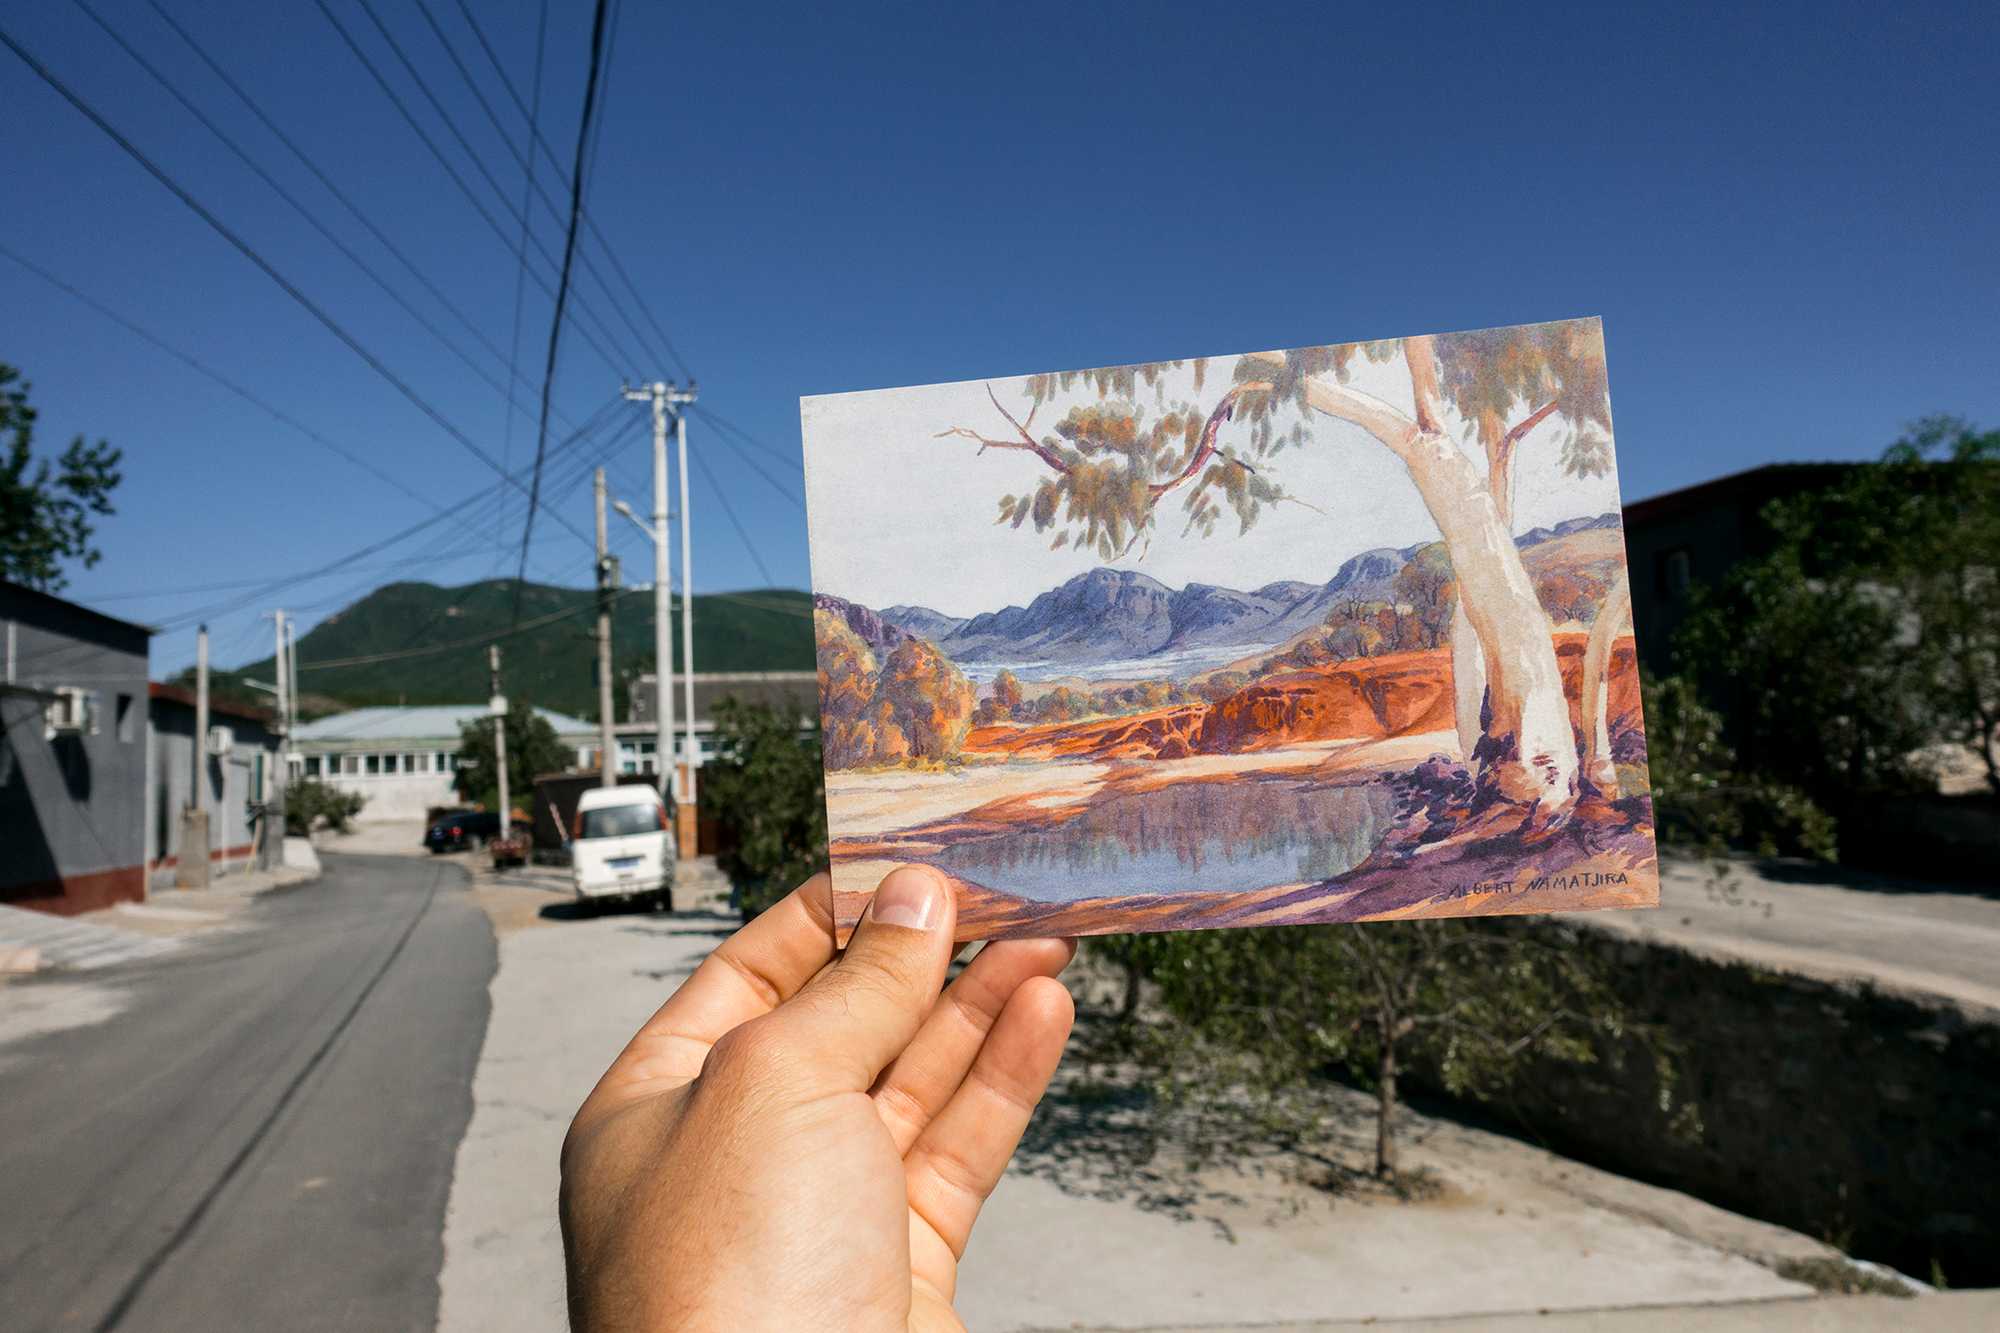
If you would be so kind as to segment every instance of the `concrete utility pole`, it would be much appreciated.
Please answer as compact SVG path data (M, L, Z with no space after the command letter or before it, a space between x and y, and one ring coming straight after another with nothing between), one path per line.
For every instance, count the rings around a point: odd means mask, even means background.
M199 626L197 651L196 734L194 751L195 781L193 796L194 809L204 810L207 804L205 791L208 765L207 745L210 705L209 660L209 639L206 624Z
M675 703L673 697L672 599L670 520L675 516L668 508L669 479L666 440L670 405L677 409L695 401L696 389L692 381L687 391L679 391L671 382L653 382L635 390L627 384L622 390L626 400L651 402L654 440L654 498L651 535L655 548L656 767L664 783L672 783L677 801L686 812L679 837L681 855L694 856L692 815L694 801L692 765L700 759L693 735L692 649L687 570L687 483L684 421L680 410L672 412L680 442L683 549L683 637L688 663L686 771L674 762Z
M209 724L209 647L207 626L201 625L198 635L195 733L192 748L192 781L189 804L182 816L177 851L175 884L179 887L206 888L210 885L211 861L211 825L205 792L208 766L207 735Z
M702 761L695 728L694 648L692 607L691 522L685 411L675 413L680 478L682 605L682 636L687 768L685 803L679 808L680 840L685 856L699 855L697 771ZM692 403L696 395L692 380L689 389L677 402Z
M616 747L613 718L611 594L616 585L614 562L608 553L605 470L596 468L594 485L597 559L598 696L600 715L600 784L605 787L616 786Z
M494 721L498 786L500 837L510 837L511 829L505 727L509 704L501 689L500 659L501 651L499 645L491 645L489 649L492 689L490 708Z

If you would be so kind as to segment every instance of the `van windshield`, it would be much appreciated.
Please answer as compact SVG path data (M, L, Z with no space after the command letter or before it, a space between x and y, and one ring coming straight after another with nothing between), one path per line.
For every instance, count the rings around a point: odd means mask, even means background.
M582 812L580 838L584 839L612 837L660 831L663 827L659 806L650 804L626 805L597 808Z

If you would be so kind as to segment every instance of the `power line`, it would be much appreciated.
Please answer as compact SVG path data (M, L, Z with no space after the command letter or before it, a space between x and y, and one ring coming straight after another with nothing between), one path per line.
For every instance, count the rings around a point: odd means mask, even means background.
M721 443L732 450L738 459L755 472L776 490L794 506L804 512L805 508L804 502L793 494L786 486L768 473L752 459L745 454L725 436L718 436ZM709 414L703 413L705 420Z
M510 383L527 383L488 338L362 210L263 109L251 96L157 0L147 2L197 56L370 234L498 361L510 368ZM514 404L510 394L509 401L524 416L527 409Z
M786 453L764 443L738 426L703 406L698 409L703 417L711 423L728 432L774 459L803 474L803 464L799 455Z
M512 376L519 380L520 339L525 290L528 199L533 187L534 159L531 153L526 169L523 191L521 256L517 269L509 363ZM538 125L547 27L548 0L540 0L533 87L533 108L529 115L530 140L539 137ZM508 413L502 458L511 466L511 443L514 424L513 414ZM477 34L484 45L484 34Z
M368 264L192 102L190 98L149 61L84 0L72 1L91 18L139 65L270 188L425 329L513 406L525 412L515 401L510 388L497 381Z
M766 582L766 586L775 586L776 582L720 486L700 454L693 454L693 461L711 487L725 513Z
M511 201L493 173L386 25L370 0L356 0L412 81L501 202L502 208L512 214ZM581 299L580 293L576 301L577 308L593 322L604 337L619 353L630 359L630 352L595 309ZM521 156L504 130L499 130L502 142L518 162ZM539 238L530 234L530 239L539 253L553 264L554 260ZM561 220L562 214L544 192L537 191L555 219ZM455 52L447 44L447 53L463 71ZM570 253L566 250L562 267L567 268L570 262ZM484 99L474 87L475 98L484 106ZM637 369L635 359L629 369Z
M0 254L214 381L351 463L419 502L436 509L434 502L289 415L245 388L160 338L0 243Z
M524 577L542 474L547 436L547 419L557 361L564 310L581 209L586 146L595 103L602 56L606 0L596 0L589 66L579 128L575 163L571 173L571 210L550 335L542 392L542 406L529 507L524 525L520 562ZM512 619L518 624L520 581L518 577Z
M0 27L0 41L10 48L39 76L112 139L172 193L257 266L280 287L410 401L473 454L517 488L520 483L356 339L207 208L28 51L6 30ZM582 532L559 515L550 515L585 541Z
M323 0L313 1L411 128L479 215L495 233L509 252L526 264L526 247L515 249L504 230L446 156L418 122L414 114L392 88L385 77ZM579 327L578 333L615 373L619 371L619 359L606 350L587 328ZM528 270L536 285L553 299L554 293L543 276L529 265ZM534 246L553 265L555 261L537 239ZM509 205L503 204L511 217L518 221Z
M562 166L553 149L539 131L537 114L532 114L524 104L491 43L487 38L466 0L454 1L516 107L530 124L530 156L537 145L562 178ZM691 380L695 378L691 369L681 356L597 225L593 216L586 211L585 225L616 272L670 357Z
M527 175L528 187L521 207L524 215L532 210L532 200L538 198L559 222L564 215L533 175L534 145L530 142L526 155L519 149L452 42L424 0L412 0L422 17L506 150ZM640 351L650 356L653 350L615 291L598 270L586 250L579 250L577 257L586 271L595 281L614 312L632 334ZM607 96L611 52L616 32L615 14L608 26L604 77L599 82ZM605 117L599 116L596 133L601 135ZM444 114L438 101L433 97L432 105ZM459 142L471 150L462 133ZM557 171L558 184L563 183L562 172ZM595 139L591 146L594 160ZM595 316L603 327L602 316Z

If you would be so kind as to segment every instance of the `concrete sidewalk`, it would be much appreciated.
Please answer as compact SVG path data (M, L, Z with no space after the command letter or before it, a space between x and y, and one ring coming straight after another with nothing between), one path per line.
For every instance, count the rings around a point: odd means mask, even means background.
M1728 877L1718 882L1709 863L1672 855L1662 857L1661 906L1637 911L1567 914L1567 919L1602 933L1668 944L1716 961L1739 962L1850 986L1868 985L1883 993L1945 997L1990 1019L2000 1019L2000 901L1976 891L1798 863L1761 864L1744 858L1727 861Z
M1372 1319L1273 1324L1158 1325L1145 1333L1345 1333L1359 1327L1373 1327L1397 1333L1860 1333L1892 1329L1899 1333L1980 1333L2000 1327L2000 1290L1941 1293L1915 1302L1884 1297L1787 1300L1688 1306L1572 1311L1529 1311L1502 1315L1413 1319ZM1032 1333L1075 1333L1077 1324Z
M1407 1158L1445 1183L1438 1198L1416 1203L1329 1193L1298 1183L1277 1156L1188 1172L1164 1164L1133 1188L1050 1146L1067 1130L1044 1123L988 1204L961 1269L958 1309L974 1333L1051 1329L1336 1328L1372 1321L1465 1333L1535 1327L1589 1330L1950 1328L1961 1313L1977 1323L1991 1307L1986 1293L1891 1300L1822 1297L1751 1258L1830 1256L1818 1241L1568 1161L1501 1135L1410 1113L1403 1122ZM737 923L718 910L572 920L563 893L517 879L478 889L504 930L491 1021L474 1084L475 1112L459 1152L446 1224L440 1330L560 1330L564 1325L561 1249L555 1216L558 1147L576 1106L629 1036ZM1085 1113L1058 1097L1045 1123Z

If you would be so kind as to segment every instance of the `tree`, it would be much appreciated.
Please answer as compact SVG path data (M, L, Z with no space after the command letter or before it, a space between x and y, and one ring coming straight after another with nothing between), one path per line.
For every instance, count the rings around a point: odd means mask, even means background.
M1018 527L1032 516L1037 533L1056 528L1055 547L1078 543L1113 561L1151 537L1161 500L1183 489L1187 531L1210 535L1226 503L1247 532L1266 505L1293 500L1267 471L1280 452L1306 444L1316 414L1357 424L1402 459L1442 537L1457 582L1452 640L1461 745L1488 800L1483 832L1505 822L1530 829L1563 823L1582 792L1579 752L1546 615L1511 537L1513 477L1518 446L1531 430L1553 416L1565 423L1564 464L1572 475L1596 475L1608 468L1610 417L1601 328L1593 319L1478 332L1254 354L1238 359L1230 386L1206 412L1196 402L1171 402L1149 427L1136 400L1141 385L1157 389L1176 361L1029 378L1024 391L1034 409L1021 421L988 394L1014 436L992 437L963 426L941 432L993 449L1028 451L1050 470L1031 495L1002 497L999 521ZM1381 364L1403 358L1416 404L1413 418L1346 384L1356 355ZM1099 402L1072 408L1044 439L1031 434L1036 409L1080 381L1097 390ZM1486 476L1446 432L1449 406L1487 453ZM1250 427L1241 441L1223 441L1223 427L1240 418ZM1194 362L1194 392L1198 400L1206 386L1206 363Z
M876 705L887 709L887 717L905 735L911 757L940 763L956 758L972 721L977 693L954 663L926 639L908 639L899 644L883 666L876 689Z
M703 767L703 799L722 824L736 831L740 840L736 848L717 859L735 887L746 919L757 914L828 864L828 837L821 745L817 734L802 743L797 719L729 695L715 704L716 757Z
M285 820L287 834L302 836L309 834L320 819L324 818L329 828L344 829L347 822L364 807L367 797L360 793L344 791L316 780L299 778L288 784L285 795Z
M1678 674L1657 679L1641 665L1641 682L1647 734L1648 781L1661 838L1718 857L1731 846L1749 846L1762 855L1797 853L1828 861L1837 860L1837 822L1801 791L1764 777L1736 772L1736 753L1722 741L1723 717L1702 700L1694 683Z
M1411 607L1415 619L1414 648L1435 648L1446 642L1455 602L1456 587L1448 551L1443 542L1422 546L1397 575L1394 588L1398 601Z
M90 541L95 531L87 515L115 513L108 496L123 478L115 469L123 454L102 440L88 447L79 434L53 464L44 457L31 472L33 427L39 413L28 404L29 382L19 381L19 370L0 362L0 436L7 436L5 456L0 458L0 577L46 592L56 592L68 585L60 562L75 559L86 568L96 565L102 554Z
M1695 588L1692 613L1677 637L1676 659L1688 675L1736 687L1741 700L1738 753L1745 771L1800 790L1839 817L1868 814L1881 796L1930 782L1920 755L1941 743L1963 745L1985 765L1989 780L2000 791L2000 581L2000 432L1980 433L1956 418L1929 418L1888 449L1878 464L1861 466L1826 491L1773 501L1762 513L1776 540L1767 554L1737 565L1717 588Z
M1023 697L1017 678L1011 670L1003 668L995 676L992 688L992 697L1002 717L1007 716L1022 704Z
M1093 951L1127 968L1126 1021L1136 1009L1136 969L1157 983L1174 1032L1158 1049L1186 1053L1189 1040L1245 1054L1252 1093L1268 1097L1333 1068L1348 1070L1376 1093L1376 1175L1393 1182L1398 1172L1394 1119L1403 1071L1418 1061L1451 1093L1485 1100L1508 1092L1535 1058L1587 1065L1636 1035L1651 1055L1664 1104L1674 1079L1664 1036L1630 1013L1612 987L1604 965L1573 927L1550 920L1501 919L1481 921L1434 920L1176 933L1091 941ZM1227 1100L1238 1090L1199 1077L1172 1080L1186 1097Z
M520 698L511 701L506 721L506 741L510 802L520 802L537 776L568 771L575 763L575 750L559 738L551 722L535 713L529 700ZM494 805L499 801L497 755L494 742L494 720L489 714L460 725L461 741L457 787L466 798Z

